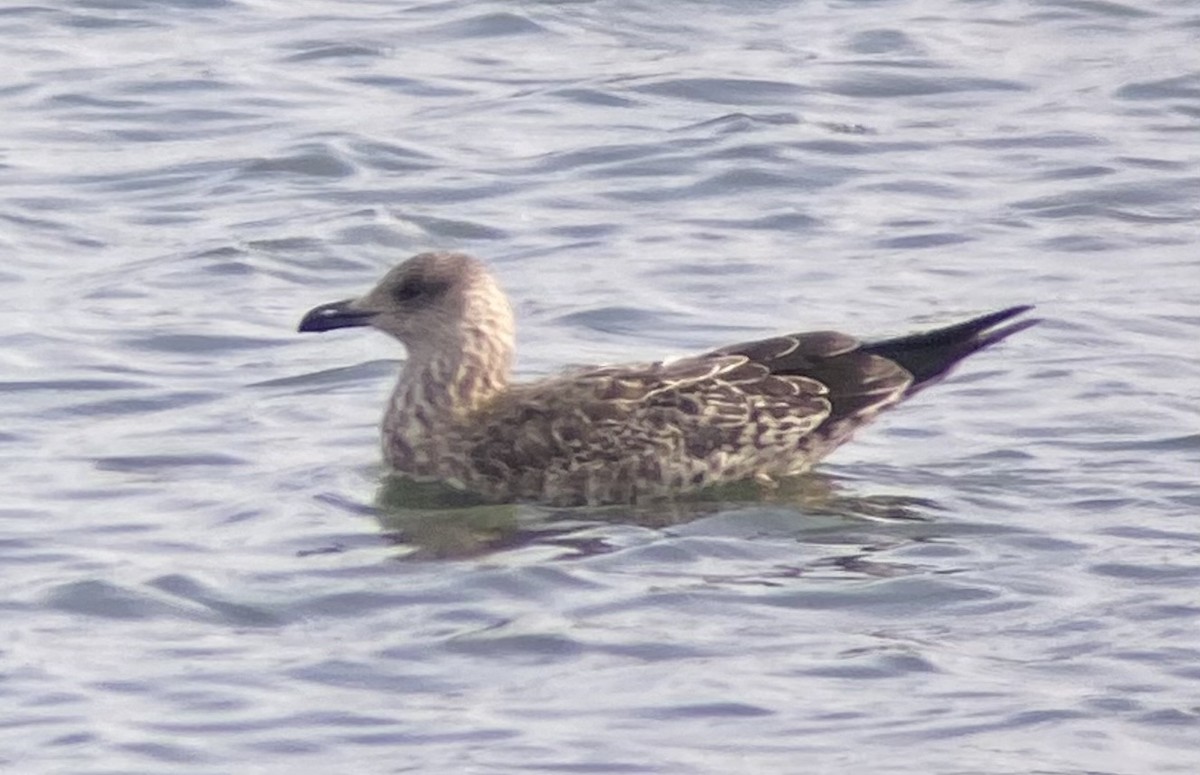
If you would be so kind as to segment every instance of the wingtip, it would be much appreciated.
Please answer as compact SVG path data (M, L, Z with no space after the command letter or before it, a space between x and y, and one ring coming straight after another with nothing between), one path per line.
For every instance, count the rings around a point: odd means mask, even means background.
M1035 305L1029 304L1013 306L969 320L958 326L952 326L945 330L959 329L964 330L973 330L982 334L1004 322L1025 314L1035 309Z
M989 346L1025 330L1042 323L1045 319L1036 317L1023 319L1010 324L998 327L994 325L979 332L977 336L978 349ZM1033 309L1033 306L1026 306L1019 312L1014 313L1013 317Z
M958 324L916 334L864 345L864 350L896 362L913 375L914 382L909 392L914 393L941 380L951 372L955 366L970 355L1042 322L1040 318L1017 320L1013 319L1034 309L1034 305L1017 305L970 319Z

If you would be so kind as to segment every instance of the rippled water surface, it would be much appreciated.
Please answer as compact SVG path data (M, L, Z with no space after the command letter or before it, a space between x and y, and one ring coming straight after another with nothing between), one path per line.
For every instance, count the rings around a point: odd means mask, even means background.
M1196 773L1200 767L1200 10L1191 0L1030 0L418 3L360 0L37 0L0 7L0 279L5 293L0 326L0 769L16 773L595 772L634 773ZM645 511L554 512L528 507L430 514L375 506L380 482L375 424L403 351L364 331L300 337L293 328L306 308L364 290L395 260L429 247L466 249L489 260L519 309L523 375L544 374L563 364L644 359L790 329L835 327L864 336L895 333L1010 304L1035 302L1045 323L986 353L843 448L794 497Z

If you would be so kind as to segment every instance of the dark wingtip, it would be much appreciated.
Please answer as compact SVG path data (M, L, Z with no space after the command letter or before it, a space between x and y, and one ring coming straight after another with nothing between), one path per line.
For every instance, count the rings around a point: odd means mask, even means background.
M913 374L914 381L909 394L933 384L947 376L959 362L976 352L1040 323L1040 319L1035 318L1014 322L1003 327L999 324L1035 309L1033 305L1018 305L994 312L957 324L931 331L864 345L863 350L892 360Z
M980 316L961 323L934 330L926 333L902 338L907 339L920 339L929 343L939 342L950 343L977 338L992 339L992 334L1011 329L1014 334L1019 327L1027 328L1037 321L1023 321L995 331L990 331L1000 324L1034 309L1034 305L1018 305Z
M986 347L1043 322L1043 318L1030 318L997 328L993 325L981 331L977 338L978 348ZM1032 310L1033 306L1026 306L1014 312L1013 316Z

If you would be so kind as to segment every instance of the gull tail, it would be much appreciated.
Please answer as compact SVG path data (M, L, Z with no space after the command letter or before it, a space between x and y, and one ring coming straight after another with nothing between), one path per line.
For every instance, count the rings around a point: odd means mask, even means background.
M862 351L886 358L898 364L914 375L914 381L907 391L907 395L911 395L945 378L959 362L976 352L1041 322L1037 319L1028 319L1002 326L1000 324L1033 309L1029 304L1005 309L954 325L930 331L862 345Z

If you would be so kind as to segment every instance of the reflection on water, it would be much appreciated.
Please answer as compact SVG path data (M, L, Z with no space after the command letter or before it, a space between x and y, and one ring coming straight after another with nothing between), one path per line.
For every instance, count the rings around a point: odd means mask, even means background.
M385 475L375 497L376 516L387 538L405 550L405 559L461 559L514 550L534 544L559 547L570 550L562 556L585 556L613 550L602 538L580 536L599 525L626 525L661 531L720 515L735 515L749 506L772 509L795 520L797 535L840 521L852 524L856 521L926 521L941 508L931 500L905 496L856 494L833 476L815 473L780 480L769 488L751 480L708 489L690 497L635 505L567 508L551 508L528 504L487 504L470 494L436 482L418 482L403 476Z

